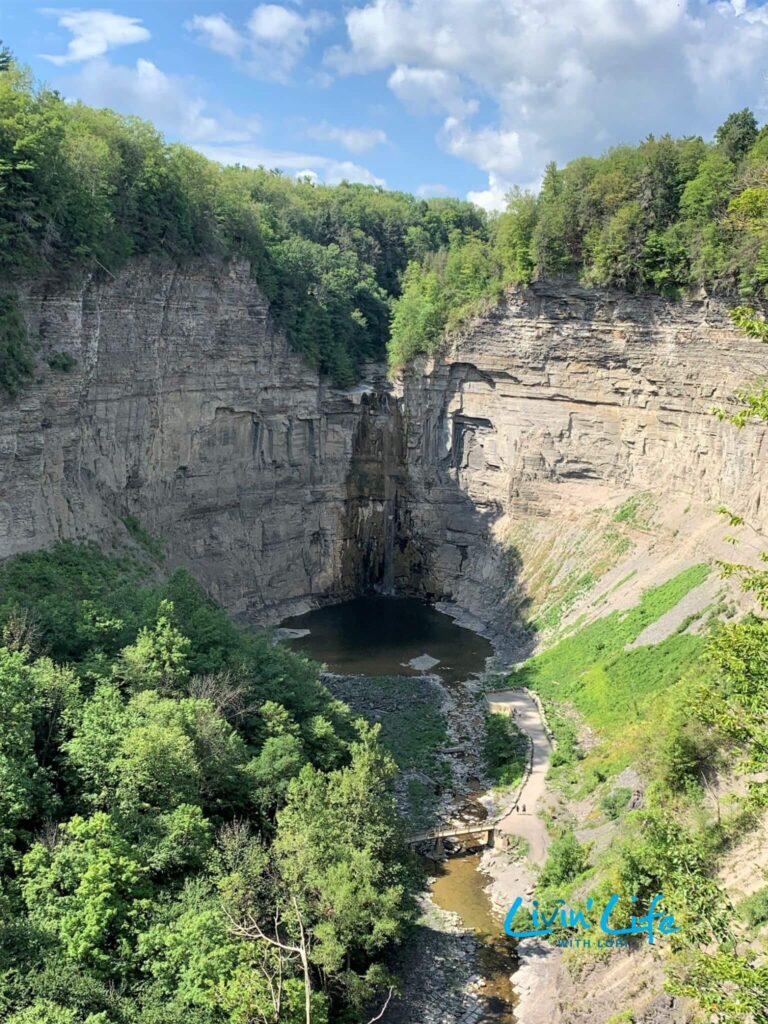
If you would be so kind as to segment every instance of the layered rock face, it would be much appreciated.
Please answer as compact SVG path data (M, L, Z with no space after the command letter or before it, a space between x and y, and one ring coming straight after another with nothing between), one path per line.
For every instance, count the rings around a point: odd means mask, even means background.
M294 352L269 319L267 304L244 264L198 264L177 270L137 262L111 281L90 281L77 288L29 287L20 297L31 339L39 345L38 378L15 399L0 405L0 557L48 545L61 538L94 538L109 549L113 539L126 539L122 517L135 516L144 528L164 541L170 565L187 565L215 597L234 612L266 622L324 595L353 593L363 575L348 549L362 557L366 546L344 532L358 527L358 517L347 514L347 487L354 445L370 402L363 385L350 393L332 388ZM78 361L70 373L50 370L45 357L64 351Z
M38 283L19 294L31 338L38 346L38 377L21 395L0 405L0 558L67 538L93 538L107 548L128 538L123 519L130 515L165 542L169 565L186 565L229 610L260 623L374 586L452 600L486 620L508 625L520 611L513 595L529 552L508 540L516 524L536 520L563 544L569 522L583 510L646 490L679 509L727 505L768 533L768 438L762 425L737 430L710 415L713 405L732 403L737 388L768 367L768 347L741 337L717 301L677 302L549 284L508 294L500 306L475 321L438 360L420 360L408 371L395 397L378 373L350 392L333 388L304 363L270 321L267 305L245 264L200 263L176 269L136 262L115 278L64 288ZM47 358L65 352L77 361L69 373L49 368Z
M743 337L730 321L725 305L712 300L672 302L662 299L583 289L575 285L541 285L508 294L499 306L472 324L441 358L414 366L403 381L408 491L403 502L407 512L396 562L399 581L423 592L450 598L484 618L514 619L516 602L508 600L516 571L525 569L526 550L513 550L504 540L517 521L547 516L557 522L547 527L554 538L579 512L647 490L662 503L682 511L691 508L712 520L720 503L744 515L757 530L768 533L768 432L763 424L737 429L712 415L713 406L732 406L736 391L768 368L768 347Z

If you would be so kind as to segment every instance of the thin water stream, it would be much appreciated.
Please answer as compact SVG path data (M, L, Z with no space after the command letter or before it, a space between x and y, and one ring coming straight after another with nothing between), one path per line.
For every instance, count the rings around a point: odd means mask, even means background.
M439 675L451 695L455 715L462 720L462 706L473 699L461 683L485 670L486 659L494 653L490 641L457 624L449 616L417 600L374 595L330 606L288 619L281 625L300 634L288 641L293 648L325 664L330 672L347 676L417 676L426 671ZM472 853L450 857L442 862L425 861L425 871L434 878L431 888L431 899L439 908L459 916L463 928L475 934L477 950L470 973L484 980L478 990L483 1013L476 1020L506 1024L513 1021L514 998L510 976L516 965L514 950L503 932L502 923L494 914L484 888L488 881L479 869L480 854ZM485 816L482 804L469 795L460 810L460 816L475 820ZM463 722L453 722L461 734Z

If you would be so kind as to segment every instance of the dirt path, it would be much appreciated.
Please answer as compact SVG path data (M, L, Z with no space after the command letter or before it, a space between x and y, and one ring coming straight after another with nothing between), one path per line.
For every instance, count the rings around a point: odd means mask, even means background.
M493 711L505 711L514 712L514 721L521 730L528 735L532 743L532 764L531 771L521 788L516 799L517 812L511 809L499 819L498 827L502 834L520 836L526 840L529 847L528 858L533 864L540 865L545 861L548 842L547 832L544 823L537 815L538 806L545 793L545 784L552 748L537 704L533 698L523 690L505 690L489 694L488 699Z

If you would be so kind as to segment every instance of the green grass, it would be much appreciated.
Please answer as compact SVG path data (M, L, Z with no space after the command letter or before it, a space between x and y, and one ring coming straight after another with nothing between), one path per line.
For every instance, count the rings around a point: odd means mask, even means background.
M626 524L631 526L644 527L648 526L646 516L641 513L650 513L652 505L652 492L646 491L632 496L617 509L612 518L613 522Z
M525 685L538 692L545 701L558 745L553 764L572 764L580 757L573 724L561 710L571 707L602 739L611 741L610 766L603 771L603 778L619 769L631 761L630 747L639 740L646 721L653 718L656 703L664 700L667 692L701 653L706 638L677 632L658 644L625 649L644 629L677 604L688 592L705 580L710 569L705 565L697 565L685 570L664 584L646 591L637 605L629 611L617 611L590 623L527 662L510 680L513 685Z
M597 578L592 571L575 578L568 586L565 593L532 621L532 625L539 631L543 631L556 628L570 609L583 594L595 585Z
M496 785L510 787L517 785L523 777L528 759L528 740L515 724L510 716L503 714L492 714L488 713L485 720L486 730L483 748L483 752L487 770Z

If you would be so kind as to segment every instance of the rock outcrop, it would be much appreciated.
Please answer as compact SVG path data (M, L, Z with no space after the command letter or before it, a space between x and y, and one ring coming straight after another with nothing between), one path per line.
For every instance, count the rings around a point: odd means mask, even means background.
M332 387L302 361L271 322L267 304L244 263L197 263L176 269L137 261L113 279L88 280L75 288L37 282L18 294L31 338L38 348L38 377L19 396L0 405L0 558L50 544L62 537L93 538L107 546L126 536L127 515L164 541L170 565L185 565L233 612L263 623L324 600L339 599L374 585L455 601L484 619L509 624L519 617L528 556L515 529L534 522L533 534L567 546L571 525L584 513L644 491L666 505L705 513L722 503L746 516L759 531L768 532L768 433L763 425L738 430L710 415L713 405L731 403L738 388L768 366L768 348L739 335L721 303L709 300L673 302L556 284L508 293L500 305L478 319L436 360L421 359L408 371L395 398L379 374L349 392ZM69 372L50 368L48 358L64 352L77 361Z
M359 528L361 515L347 514L349 480L355 442L380 383L346 392L331 387L295 353L270 320L268 306L245 264L198 263L175 269L137 261L114 279L89 280L77 287L62 288L39 282L19 294L30 338L38 347L38 377L17 399L0 398L0 557L49 545L61 538L93 538L108 547L126 536L123 517L134 516L145 529L163 540L170 565L187 565L216 598L237 614L268 622L324 596L352 594L366 575L347 551L364 555L366 547L344 531ZM53 353L66 353L77 361L69 373L50 369L46 361Z
M757 531L768 533L768 428L755 423L739 430L712 415L713 406L732 406L736 392L768 367L768 347L745 337L732 325L725 304L711 300L673 302L657 297L588 290L572 284L543 284L509 293L497 308L473 322L439 359L417 362L402 381L408 490L400 501L406 511L396 563L399 584L456 601L461 607L512 626L521 606L514 598L516 573L525 578L527 551L511 543L517 526L527 521L529 541L545 534L555 546L576 519L607 504L617 505L629 496L647 491L663 514L677 515L681 559L686 560L683 539L696 530L725 532L714 511L721 503L743 515ZM689 561L708 552L690 550Z

